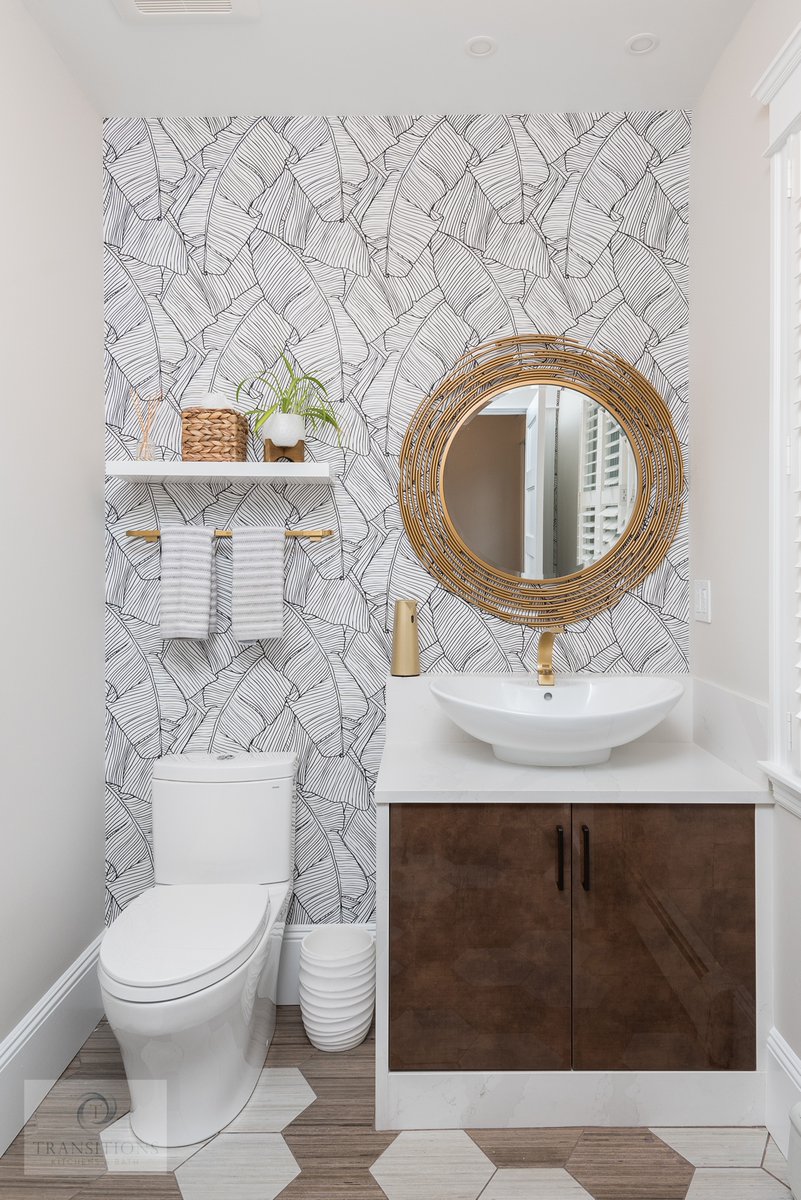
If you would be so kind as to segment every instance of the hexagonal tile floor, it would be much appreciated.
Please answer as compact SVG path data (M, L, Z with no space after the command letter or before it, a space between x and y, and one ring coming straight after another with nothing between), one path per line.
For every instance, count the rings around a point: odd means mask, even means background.
M346 1054L329 1055L313 1049L305 1037L297 1008L281 1008L275 1037L251 1101L226 1129L206 1143L158 1152L135 1139L129 1124L127 1092L119 1051L106 1023L102 1022L0 1162L0 1200L264 1200L497 1200L790 1200L785 1161L764 1129L560 1129L376 1132L372 1127L374 1045L371 1039ZM32 1175L25 1144L55 1122L84 1079L88 1088L100 1081L113 1101L107 1123L99 1130L83 1168L62 1173L50 1163L46 1175Z
M476 1200L494 1174L495 1167L467 1134L460 1130L401 1132L370 1168L372 1174L390 1200L417 1200L426 1194L441 1200Z

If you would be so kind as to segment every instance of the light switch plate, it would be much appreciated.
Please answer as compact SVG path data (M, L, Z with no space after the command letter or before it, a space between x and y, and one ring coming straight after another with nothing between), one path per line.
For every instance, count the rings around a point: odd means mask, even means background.
M704 579L696 579L694 582L694 619L699 622L711 623L711 581Z

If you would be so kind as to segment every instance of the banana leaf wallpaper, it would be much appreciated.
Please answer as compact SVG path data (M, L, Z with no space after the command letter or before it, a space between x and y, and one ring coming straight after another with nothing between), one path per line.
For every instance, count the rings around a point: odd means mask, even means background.
M375 893L374 788L381 752L393 605L397 597L418 598L423 671L527 671L537 634L488 616L437 587L413 555L404 533L396 496L399 447L411 413L469 346L513 332L561 333L634 362L667 400L682 440L687 430L688 115L680 111L496 116L391 116L108 120L104 126L107 457L135 457L139 431L131 395L165 394L152 432L158 458L180 459L180 407L213 390L233 396L238 381L272 367L281 354L325 382L342 426L341 447L331 430L307 441L307 457L329 463L334 484L107 484L107 915L110 920L152 880L149 799L152 761L163 753L187 750L296 749L300 755L293 923L358 922L373 918ZM159 639L159 546L125 536L125 530L183 522L216 526L262 523L334 528L336 536L316 544L290 539L286 551L284 636L280 641L239 644L230 633L230 544L217 547L219 629L206 642ZM610 612L573 627L557 643L559 668L605 672L687 670L688 572L685 526L661 568Z

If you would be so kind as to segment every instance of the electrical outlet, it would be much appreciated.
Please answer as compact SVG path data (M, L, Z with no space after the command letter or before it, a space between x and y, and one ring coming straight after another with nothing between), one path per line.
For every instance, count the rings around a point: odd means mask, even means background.
M710 580L698 579L694 581L694 619L699 622L711 623L711 584Z

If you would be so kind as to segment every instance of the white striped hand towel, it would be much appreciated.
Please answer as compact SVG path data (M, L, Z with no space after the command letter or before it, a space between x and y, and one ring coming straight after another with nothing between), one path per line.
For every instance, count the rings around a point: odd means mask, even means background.
M161 530L161 601L160 634L163 639L174 638L204 639L216 629L216 585L213 555L214 541L214 529L203 526L167 526Z
M283 635L283 609L285 532L283 527L254 526L233 530L232 547L233 554L232 575L232 634L238 641L246 641L279 638Z

